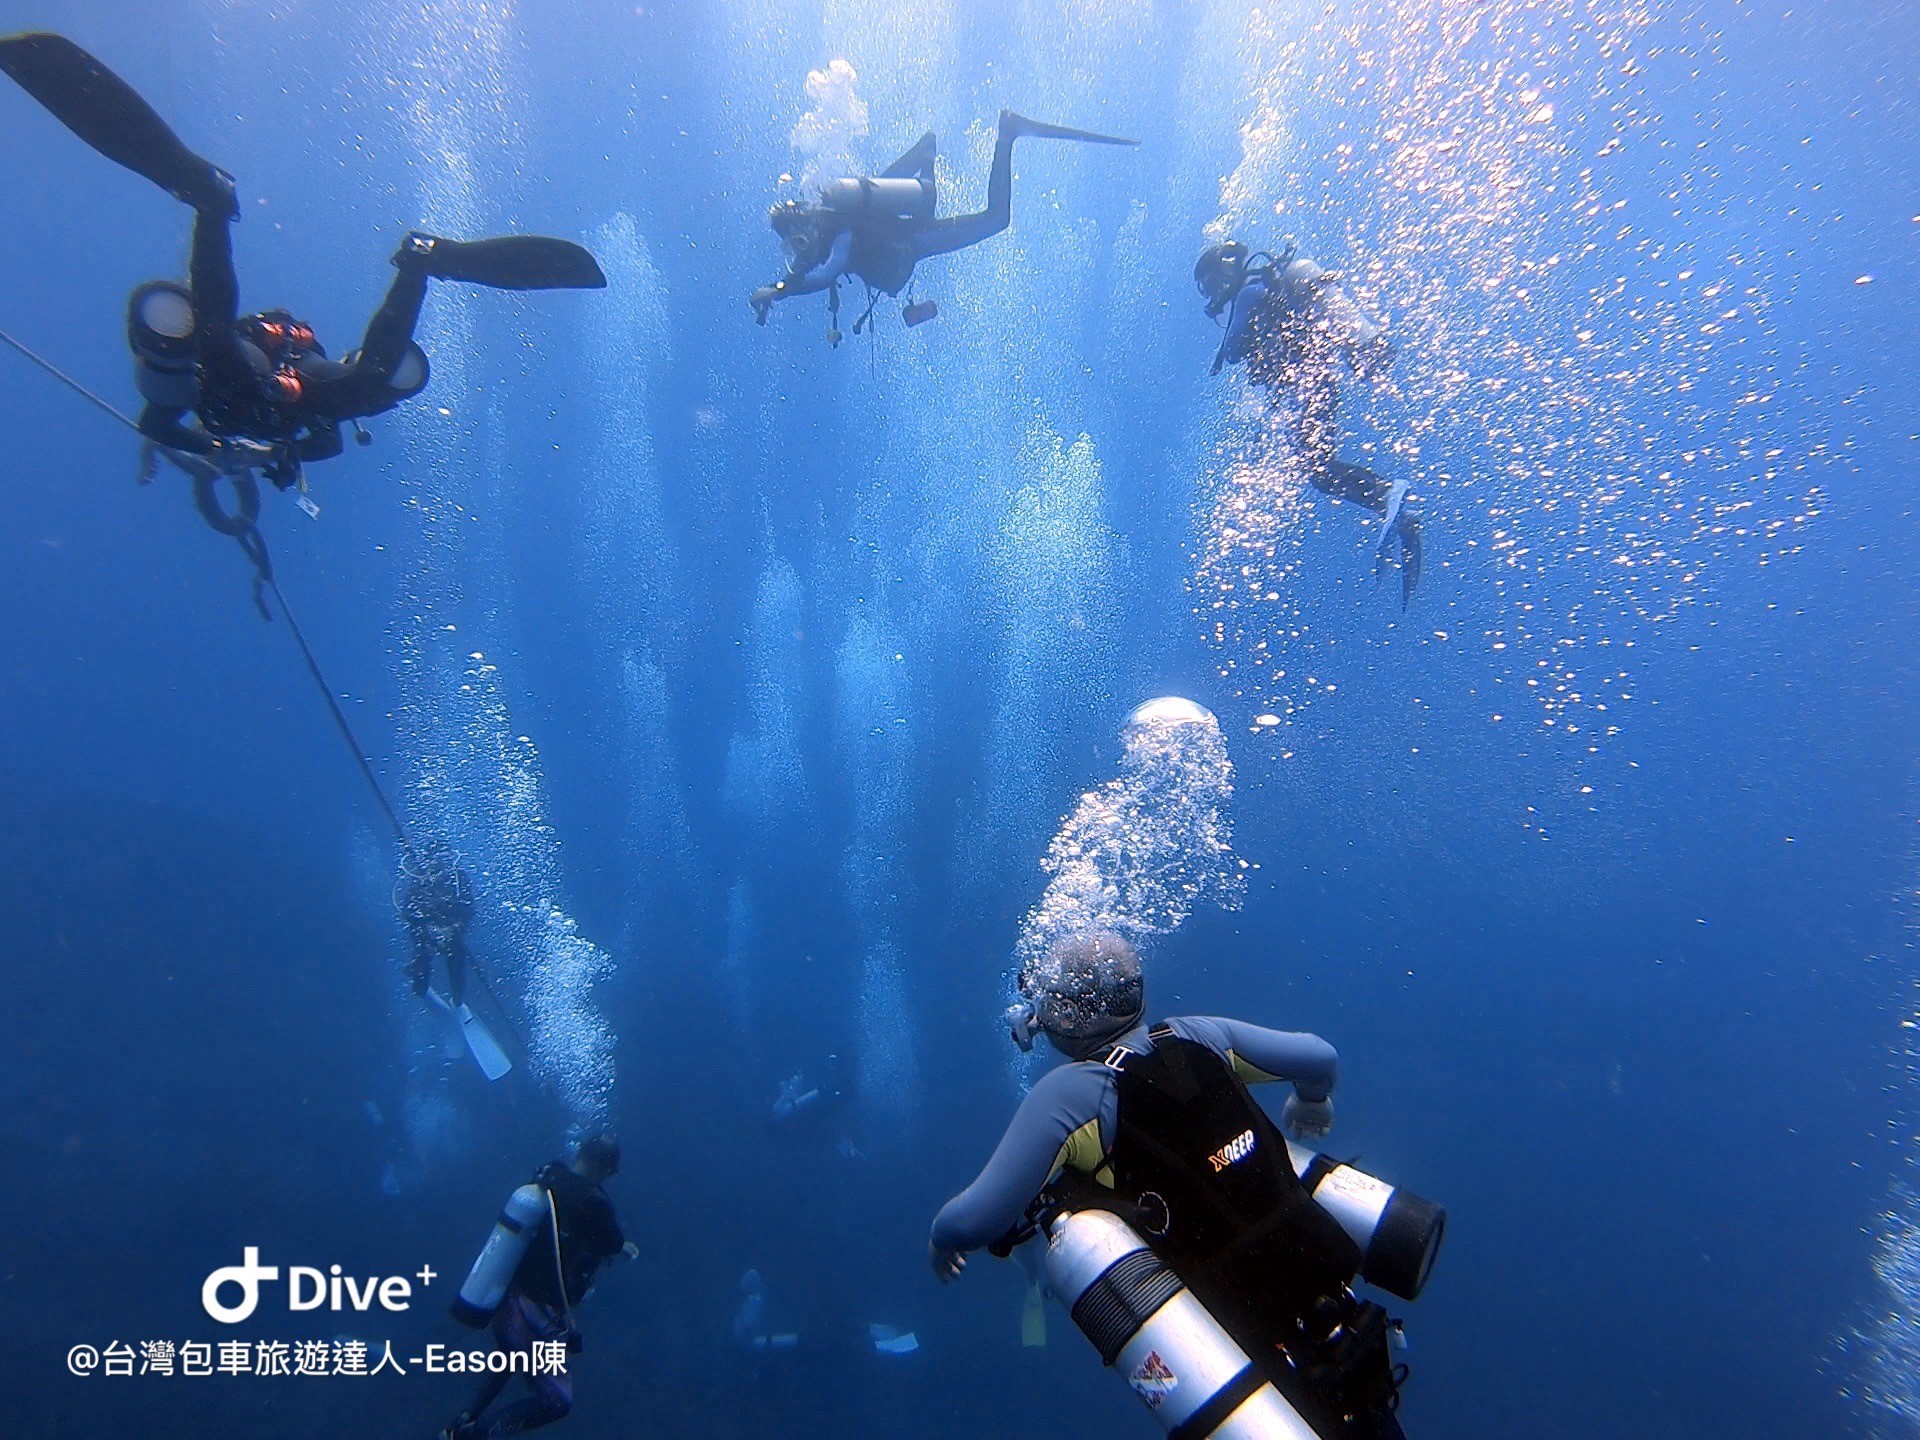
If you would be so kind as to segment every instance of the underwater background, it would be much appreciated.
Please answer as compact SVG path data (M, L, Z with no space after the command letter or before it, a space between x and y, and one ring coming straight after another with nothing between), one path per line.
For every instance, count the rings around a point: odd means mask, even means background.
M430 1434L465 1402L466 1378L73 1378L70 1345L230 1338L198 1306L201 1278L258 1244L269 1262L444 1275L405 1316L259 1315L244 1335L462 1343L444 1307L508 1191L589 1127L617 1129L627 1157L610 1190L641 1258L608 1271L585 1310L570 1435L1147 1436L1154 1425L1056 1310L1047 1348L1022 1347L1020 1271L984 1259L946 1290L926 1270L926 1224L987 1156L1027 1080L999 1025L1014 954L1061 826L1119 773L1121 720L1151 695L1183 693L1217 713L1233 773L1172 820L1168 902L1146 959L1152 1012L1221 1013L1327 1036L1344 1059L1330 1149L1448 1206L1450 1239L1410 1329L1410 1436L1910 1435L1920 1430L1920 1213L1911 1182L1920 676L1915 664L1920 15L1912 7L1754 3L742 0L676 4L0 3L0 30L59 29L103 57L239 184L242 303L292 306L327 340L358 336L402 232L564 234L600 256L606 292L528 296L435 285L421 330L434 384L312 477L317 520L272 496L263 525L284 591L408 825L452 840L480 883L475 948L517 1031L515 1072L490 1086L406 992L387 834L280 622L255 614L244 557L200 522L171 470L138 486L136 441L10 352L1 355L0 909L7 961L0 1029L1 1436ZM1372 526L1245 445L1251 392L1206 372L1217 341L1190 281L1200 246L1228 232L1271 247L1290 234L1390 319L1399 356L1379 382L1344 388L1346 442L1422 497L1427 572L1408 610L1371 572ZM935 129L946 208L978 204L998 109L1141 138L1139 151L1019 146L1011 232L920 269L940 319L826 346L824 306L796 300L758 329L744 297L779 270L766 207L820 173L869 172ZM92 154L10 87L0 98L0 325L129 409L124 295L185 267L185 207ZM827 1128L769 1124L780 1082L837 1063L850 1094ZM743 1354L729 1329L749 1267L795 1350ZM912 1355L876 1353L871 1323L915 1332Z

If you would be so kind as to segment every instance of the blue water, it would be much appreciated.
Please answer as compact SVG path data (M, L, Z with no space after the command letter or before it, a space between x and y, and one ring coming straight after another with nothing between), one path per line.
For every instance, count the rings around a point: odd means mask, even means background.
M9 963L0 1034L2 1436L430 1434L464 1402L464 1378L72 1378L69 1346L231 1338L199 1308L200 1279L257 1244L270 1262L442 1275L404 1316L259 1315L242 1336L456 1342L444 1305L506 1193L583 1129L611 1124L627 1147L612 1193L642 1255L610 1271L586 1308L571 1435L1151 1435L1154 1425L1056 1310L1047 1349L1021 1348L1019 1271L983 1259L945 1291L923 1263L928 1219L983 1161L1020 1094L998 1012L1055 831L1120 766L1120 721L1150 695L1185 693L1217 713L1235 773L1225 811L1244 896L1206 892L1147 951L1150 1005L1319 1031L1343 1054L1334 1148L1450 1207L1441 1270L1409 1317L1411 1436L1911 1435L1920 1425L1911 1160L1916 667L1916 19L1908 8L1414 1L1315 5L746 0L677 5L0 3L0 30L58 27L104 57L240 184L243 301L291 306L341 349L382 294L400 233L536 230L587 242L612 280L605 293L522 296L436 285L421 329L435 383L312 477L317 521L272 496L263 525L286 593L407 824L455 840L483 888L475 945L521 1030L516 1072L490 1087L404 992L390 841L280 623L258 619L241 555L199 523L172 471L137 486L135 440L11 352L0 355L8 523L0 527L0 905ZM828 348L820 302L787 302L757 329L744 296L779 268L765 207L797 189L807 73L846 59L867 124L833 141L864 172L936 129L945 206L978 204L998 108L1143 138L1136 153L1023 142L1010 233L920 270L941 319ZM1247 459L1248 392L1205 373L1216 342L1188 278L1202 243L1226 230L1269 245L1292 233L1391 320L1399 354L1385 381L1345 387L1346 442L1422 497L1428 571L1404 615L1362 517ZM0 325L124 408L136 405L120 328L128 289L185 268L184 207L88 152L10 86L0 92ZM779 1082L836 1054L854 1098L832 1128L771 1128ZM788 1356L742 1355L728 1330L747 1267L802 1344ZM871 1322L915 1331L916 1354L875 1354Z

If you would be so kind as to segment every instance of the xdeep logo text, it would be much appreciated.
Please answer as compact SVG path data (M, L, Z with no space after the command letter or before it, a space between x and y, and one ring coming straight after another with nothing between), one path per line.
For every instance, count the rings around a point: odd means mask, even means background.
M287 1269L288 1310L370 1311L375 1305L390 1312L405 1312L410 1306L414 1288L408 1278L400 1276L354 1278L344 1274L341 1266L335 1263L324 1272L315 1267L294 1266ZM279 1280L280 1267L260 1265L258 1247L246 1246L241 1264L216 1268L205 1278L201 1293L203 1308L210 1317L223 1324L238 1324L251 1316L259 1305L262 1284ZM425 1266L416 1276L425 1287L437 1274ZM223 1291L239 1290L238 1303L223 1303Z
M1250 1128L1209 1157L1209 1162L1215 1174L1244 1159L1253 1150L1255 1142L1254 1133Z

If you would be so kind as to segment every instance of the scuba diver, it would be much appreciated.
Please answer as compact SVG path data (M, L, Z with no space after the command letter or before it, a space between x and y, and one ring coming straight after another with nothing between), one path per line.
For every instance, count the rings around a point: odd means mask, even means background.
M386 412L426 388L429 362L412 337L430 278L515 290L603 288L606 280L593 256L574 243L549 237L515 235L465 242L410 231L391 261L399 273L355 352L330 360L308 324L279 308L241 316L229 228L240 216L233 176L191 151L137 92L82 48L58 34L28 33L0 38L0 68L95 151L159 185L195 211L189 288L165 281L142 285L129 299L128 334L146 407L139 422L143 435L173 450L204 457L231 474L260 469L282 489L300 482L303 464L342 453L342 424L353 424L362 444L370 442L358 420Z
M1231 240L1206 247L1193 274L1210 318L1223 323L1226 332L1211 367L1215 376L1228 364L1245 364L1249 381L1271 392L1291 388L1295 406L1295 439L1312 484L1327 495L1357 503L1384 517L1376 552L1376 570L1387 564L1392 539L1399 540L1403 607L1409 603L1421 573L1422 539L1419 517L1408 502L1406 481L1390 483L1372 470L1337 458L1337 376L1341 362L1364 380L1389 364L1394 352L1384 324L1368 316L1338 282L1340 277L1286 245L1278 256L1252 251L1242 242Z
M846 1096L841 1064L837 1055L828 1055L812 1077L804 1070L795 1072L780 1083L768 1116L774 1124L788 1124L806 1118L816 1119L834 1114L844 1106Z
M775 301L827 290L832 323L828 343L838 346L839 281L851 275L869 287L870 304L853 329L857 335L869 321L880 292L893 297L910 288L916 265L923 259L972 246L1007 229L1011 221L1012 149L1017 138L1030 137L1133 147L1140 142L1034 121L1005 110L1000 112L985 209L968 215L936 217L936 138L930 131L876 177L847 177L827 183L817 203L785 200L772 207L769 221L789 253L788 272L775 283L755 290L749 300L763 326ZM909 328L936 317L934 301L910 301L902 313Z
M572 1310L588 1293L602 1264L616 1256L637 1257L637 1247L625 1239L603 1184L619 1170L621 1148L613 1135L599 1134L580 1143L571 1164L553 1161L513 1194L453 1305L454 1318L475 1328L490 1325L496 1349L509 1355L529 1353L534 1342L564 1342L569 1356L581 1347ZM488 1376L470 1405L439 1432L441 1440L496 1440L549 1424L567 1416L574 1400L571 1374L527 1374L531 1394L500 1412L490 1423L484 1417L512 1378L505 1368Z
M435 841L421 848L404 847L392 901L408 931L408 974L412 993L445 1015L453 1026L447 1040L450 1056L459 1054L462 1044L489 1081L499 1080L512 1070L512 1061L490 1027L464 1001L467 974L476 969L465 938L475 916L475 890L471 876L461 867L450 845ZM444 992L432 988L434 960L439 959L447 977Z
M1183 1284L1235 1345L1236 1405L1267 1383L1325 1440L1382 1440L1403 1435L1394 1416L1400 1378L1388 1346L1396 1327L1377 1304L1359 1302L1348 1286L1363 1265L1357 1243L1298 1177L1283 1134L1248 1091L1249 1083L1291 1082L1280 1124L1298 1137L1319 1137L1331 1129L1338 1056L1330 1044L1311 1034L1278 1032L1226 1018L1186 1016L1147 1026L1141 962L1130 942L1110 932L1062 939L1021 976L1025 1002L1008 1013L1016 1043L1028 1050L1039 1033L1071 1061L1035 1082L980 1176L939 1211L931 1230L931 1263L943 1282L964 1271L967 1252L986 1246L1003 1256L1070 1211L1099 1211L1123 1217L1152 1253L1138 1257L1170 1282L1128 1310L1128 1294L1092 1295L1132 1328L1108 1329L1102 1357L1109 1365ZM1130 1382L1155 1409L1183 1363L1181 1334L1162 1335ZM1061 1291L1062 1230L1055 1227L1047 1264L1053 1288L1098 1345L1079 1287ZM1207 1399L1196 1364L1180 1402L1161 1409L1161 1422L1187 1434L1174 1412ZM1224 1421L1229 1405L1210 1424L1191 1427L1198 1437Z
M413 995L424 999L429 992L435 958L442 960L446 975L445 997L454 1007L461 1006L469 958L466 936L475 914L475 894L471 876L459 866L450 845L434 843L419 850L404 851L394 898L395 907L408 928L410 945L409 974Z

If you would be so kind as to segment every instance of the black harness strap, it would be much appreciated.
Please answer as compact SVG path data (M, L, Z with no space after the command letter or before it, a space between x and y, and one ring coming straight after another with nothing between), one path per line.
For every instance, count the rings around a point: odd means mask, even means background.
M1168 1440L1203 1440L1214 1433L1235 1411L1267 1382L1256 1366L1249 1364L1186 1419L1168 1431Z

